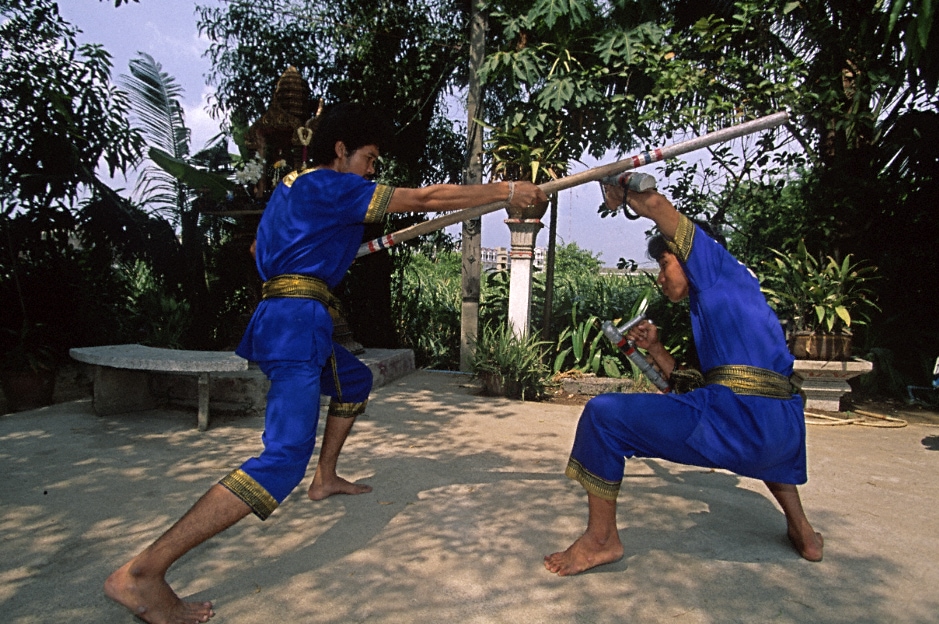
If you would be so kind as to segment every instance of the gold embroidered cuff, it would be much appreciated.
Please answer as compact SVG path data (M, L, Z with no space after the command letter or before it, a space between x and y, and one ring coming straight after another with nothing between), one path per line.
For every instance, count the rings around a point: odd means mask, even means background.
M342 403L332 399L327 412L327 416L342 418L353 418L365 412L368 400L358 403Z
M590 493L602 499L610 501L616 501L621 487L622 480L614 482L604 480L589 472L578 461L571 457L565 471L567 477L577 481Z
M241 469L236 469L218 482L247 504L262 521L267 519L280 504L261 485Z
M706 383L722 385L729 388L737 394L761 396L770 398L787 399L799 391L800 378L792 379L773 371L757 367L742 365L728 365L716 367L708 371L705 376Z
M395 189L389 186L377 184L373 195L368 207L364 221L366 223L376 223L380 221L385 214Z

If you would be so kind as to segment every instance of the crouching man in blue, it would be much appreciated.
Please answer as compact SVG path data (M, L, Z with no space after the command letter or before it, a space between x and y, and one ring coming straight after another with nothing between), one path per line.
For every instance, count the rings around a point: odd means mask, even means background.
M273 194L260 221L255 248L257 268L264 282L261 301L236 352L258 364L270 380L262 450L211 488L169 531L106 579L105 594L150 624L204 622L214 615L211 602L183 602L165 581L167 569L188 551L252 513L264 521L303 479L314 449L321 393L331 396L319 462L306 495L317 501L334 494L359 494L371 491L369 486L350 482L336 475L338 455L357 415L364 412L372 383L371 371L332 339L333 326L329 308L333 299L330 293L351 266L363 238L364 224L378 222L387 213L448 211L503 201L516 208L547 203L546 195L533 183L511 182L469 186L436 185L418 189L394 188L369 181L389 133L386 121L364 105L337 104L322 113L309 148L314 168L286 175Z
M566 474L587 489L589 517L586 532L567 549L544 557L546 569L563 577L619 560L624 552L617 528L616 505L628 456L658 458L689 465L727 469L741 475L764 481L786 515L788 537L797 552L808 561L821 561L824 541L807 520L796 485L807 482L803 403L790 379L794 359L787 348L779 321L761 293L757 279L723 247L654 190L638 193L618 187L605 187L607 205L615 210L624 199L637 214L655 221L660 234L649 241L649 254L660 264L658 282L665 296L674 303L689 297L693 335L704 376L699 388L680 394L605 394L588 401L579 421ZM627 336L645 350L672 386L689 372L676 370L676 360L664 349L654 325L644 321Z

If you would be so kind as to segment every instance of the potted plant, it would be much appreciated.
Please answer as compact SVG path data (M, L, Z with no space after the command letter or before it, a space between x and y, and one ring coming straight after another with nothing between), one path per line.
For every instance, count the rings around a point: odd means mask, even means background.
M762 289L769 302L780 317L788 322L790 348L797 359L846 360L851 357L851 327L869 322L871 312L879 310L869 283L875 278L876 268L861 261L853 262L850 253L841 262L830 256L817 258L807 251L804 241L800 241L794 254L786 254L773 249L774 258L764 263Z
M486 393L493 396L502 396L519 399L539 399L544 396L550 375L550 371L545 363L547 342L538 340L535 336L518 337L507 324L496 328L486 325L483 329L477 342L472 364L474 372L483 382Z

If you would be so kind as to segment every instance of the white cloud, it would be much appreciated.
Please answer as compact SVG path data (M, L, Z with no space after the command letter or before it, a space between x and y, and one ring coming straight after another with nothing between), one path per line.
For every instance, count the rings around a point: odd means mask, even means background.
M209 113L209 98L212 92L206 87L202 91L199 103L195 105L184 104L184 109L186 124L191 132L190 152L194 153L200 151L210 139L214 138L220 132L221 120L213 119Z

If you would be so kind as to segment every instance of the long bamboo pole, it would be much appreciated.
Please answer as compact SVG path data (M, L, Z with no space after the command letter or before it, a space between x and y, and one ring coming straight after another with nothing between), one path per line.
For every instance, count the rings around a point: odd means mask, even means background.
M592 168L585 171L539 185L546 195L621 173L630 169L665 160L709 146L779 126L789 120L788 112L783 111L709 133L698 137L641 153L613 163ZM494 202L445 214L433 219L425 221L362 244L357 253L356 258L377 252L402 242L469 219L473 219L505 207L507 202Z

